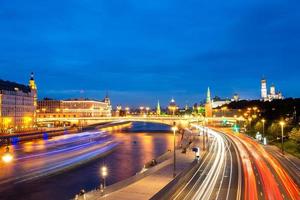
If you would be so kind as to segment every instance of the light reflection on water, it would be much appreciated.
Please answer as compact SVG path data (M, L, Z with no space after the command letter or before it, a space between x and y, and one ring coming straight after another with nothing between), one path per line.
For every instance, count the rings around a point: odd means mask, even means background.
M81 189L90 190L100 185L100 170L101 166L106 165L108 169L107 185L109 185L129 177L141 170L145 163L162 154L173 147L173 134L162 132L156 132L150 133L138 131L146 129L150 132L160 129L163 130L169 130L169 127L161 125L145 123L134 123L132 127L125 132L113 132L112 137L117 141L122 142L115 151L103 157L88 163L72 170L50 177L24 184L17 185L0 194L0 199L41 199L45 200L60 199L67 199L71 198ZM46 145L40 140L35 140L33 146L43 151L45 147L41 148L39 145ZM34 150L29 148L30 151Z

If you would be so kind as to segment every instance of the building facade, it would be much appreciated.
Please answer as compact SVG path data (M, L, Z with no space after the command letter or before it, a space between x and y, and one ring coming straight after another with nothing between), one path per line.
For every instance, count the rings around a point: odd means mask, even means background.
M88 117L86 118L101 117L111 117L111 108L110 101L107 96L104 101L93 100L87 99L79 99L59 100L45 99L38 102L38 118L83 118Z
M28 85L29 86L13 82L0 80L0 126L1 132L7 133L8 132L15 132L29 130L33 129L36 121L36 112L37 88L32 74Z
M267 83L266 79L263 78L261 81L261 99L264 101L271 101L275 99L283 99L282 93L280 92L277 93L275 87L275 85L273 84L271 85L270 90L270 94L268 94L267 87Z
M266 99L267 97L267 86L266 79L263 78L261 81L261 97L262 99Z

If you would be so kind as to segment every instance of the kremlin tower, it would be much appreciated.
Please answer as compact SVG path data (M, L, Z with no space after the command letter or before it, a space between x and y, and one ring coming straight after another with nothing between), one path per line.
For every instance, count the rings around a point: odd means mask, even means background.
M207 95L205 107L205 117L212 117L213 113L212 115L212 104L210 90L208 86Z

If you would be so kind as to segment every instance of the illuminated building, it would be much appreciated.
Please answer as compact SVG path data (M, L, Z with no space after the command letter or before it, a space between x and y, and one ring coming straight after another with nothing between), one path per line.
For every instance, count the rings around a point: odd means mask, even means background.
M45 98L42 100L38 101L38 113L42 114L43 113L54 113L60 111L61 107L62 109L61 102L63 101L50 99L49 98Z
M1 132L12 132L33 129L36 118L36 112L37 88L35 82L33 78L33 74L32 74L29 82L29 86L13 82L0 80L0 126Z
M238 102L240 99L239 95L238 94L234 94L232 101Z
M66 118L95 117L111 117L111 108L110 101L108 97L107 97L102 101L86 99L77 99L59 100L45 99L38 102L38 118Z
M205 107L205 116L208 117L212 117L213 113L212 115L212 104L210 90L208 86L207 95Z
M273 84L271 85L270 90L270 94L267 93L267 84L266 79L262 79L261 84L261 99L264 101L271 101L275 99L283 99L282 93L280 92L276 93L275 85Z
M178 107L179 106L177 106L175 101L173 97L170 102L168 108L169 112L170 113L168 114L175 115L176 111L177 113Z
M261 97L262 99L266 99L267 97L267 88L266 79L263 78L261 81Z

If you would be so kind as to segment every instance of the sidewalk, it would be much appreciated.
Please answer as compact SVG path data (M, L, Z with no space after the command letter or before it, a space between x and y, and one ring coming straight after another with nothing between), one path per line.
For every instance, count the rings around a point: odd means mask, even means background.
M162 189L166 185L173 180L173 157L172 157L162 163L158 164L159 165L165 165L160 168L157 165L158 170L147 176L129 185L124 185L124 187L114 192L104 195L106 196L101 196L101 191L91 191L85 195L86 200L95 199L116 200L114 199L123 200L145 200L150 198ZM177 150L176 153L177 158L176 167L176 173L177 175L181 172L186 168L190 166L195 157L194 152L189 151L185 154L181 153L181 150Z

